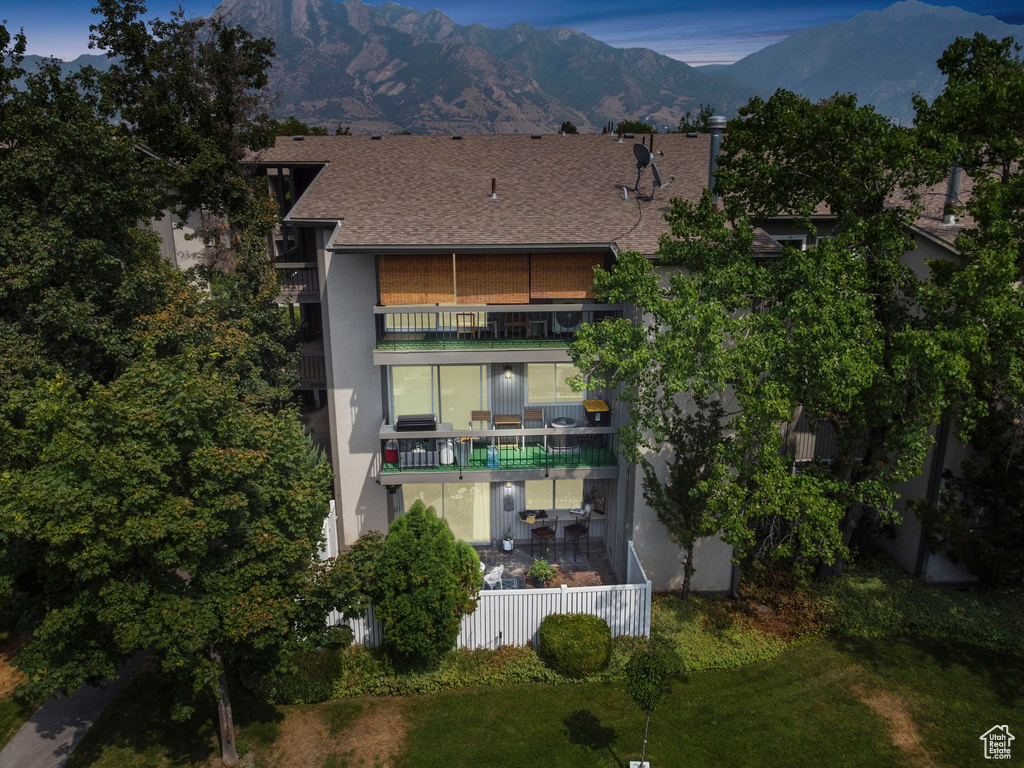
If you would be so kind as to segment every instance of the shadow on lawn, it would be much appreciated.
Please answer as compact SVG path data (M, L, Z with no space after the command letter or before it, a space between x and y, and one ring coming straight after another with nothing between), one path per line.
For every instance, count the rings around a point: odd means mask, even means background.
M152 755L146 762L177 765L207 765L220 749L216 705L198 707L196 716L184 721L172 720L173 700L172 681L148 665L138 672L106 710L72 755L67 768L82 768L93 765L102 759L105 750L112 748L129 750L139 755ZM272 743L276 737L283 716L273 705L254 699L237 680L230 680L229 685L232 698L234 721L242 732L239 742Z
M569 742L573 744L583 746L595 751L603 751L607 749L619 767L624 768L623 763L615 752L612 746L617 737L617 733L613 727L602 725L598 717L591 711L587 709L581 709L572 713L563 720Z
M908 657L914 660L916 668L925 668L929 663L946 671L959 666L968 669L973 676L983 678L1002 704L1007 706L1020 705L1024 700L1024 659L982 647L959 642L912 637L891 637L884 644L875 639L853 638L840 638L835 641L837 648L884 677L896 669L907 669Z

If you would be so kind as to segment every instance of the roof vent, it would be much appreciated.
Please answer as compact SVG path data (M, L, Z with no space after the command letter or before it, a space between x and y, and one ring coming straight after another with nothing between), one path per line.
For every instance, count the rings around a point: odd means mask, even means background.
M688 132L686 135L687 138L696 138L699 136L699 132Z
M536 139L538 140L542 138L541 134L532 134L531 137L531 139Z
M462 135L453 135L452 138L454 140L460 140L463 138Z
M380 135L373 135L369 138L371 138L371 140L382 140L382 136Z
M632 139L636 137L634 133L624 133L624 138L628 139Z
M305 137L301 135L293 135L293 141L303 141Z

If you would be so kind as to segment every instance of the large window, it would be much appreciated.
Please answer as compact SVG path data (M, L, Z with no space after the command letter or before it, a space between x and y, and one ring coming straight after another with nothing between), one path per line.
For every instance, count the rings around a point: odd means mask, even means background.
M471 411L486 409L487 397L487 365L469 365L467 366L443 366L439 368L440 387L441 421L452 424L455 429L466 429L470 422Z
M525 509L547 509L566 510L580 507L582 503L583 487L583 479L561 479L557 480L525 481Z
M440 422L451 423L455 429L466 429L469 425L471 411L486 409L487 397L487 365L469 365L465 366L393 366L391 370L393 419L400 415L433 413L438 415Z
M489 483L454 482L442 484L406 484L402 486L403 511L408 511L416 500L421 500L427 507L433 507L438 514L446 520L454 536L458 539L469 542L478 542L490 540Z
M438 413L437 396L432 366L396 366L391 369L393 404L392 424L398 415Z
M538 363L527 365L528 391L528 398L530 403L545 403L582 402L584 398L584 391L575 392L568 384L568 379L579 374L578 369L571 363Z

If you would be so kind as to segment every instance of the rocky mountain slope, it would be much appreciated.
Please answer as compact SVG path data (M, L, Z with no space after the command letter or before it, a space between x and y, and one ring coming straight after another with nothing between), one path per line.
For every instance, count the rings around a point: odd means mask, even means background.
M607 121L631 118L675 127L682 115L704 103L713 104L720 114L731 115L757 90L730 78L707 74L648 49L617 49L571 29L538 30L525 23L502 29L459 25L436 9L425 14L389 1L375 7L355 0L224 0L214 13L277 42L271 85L277 95L276 113L293 114L305 122L332 128L340 122L359 132L551 132L568 119L583 130L599 130Z

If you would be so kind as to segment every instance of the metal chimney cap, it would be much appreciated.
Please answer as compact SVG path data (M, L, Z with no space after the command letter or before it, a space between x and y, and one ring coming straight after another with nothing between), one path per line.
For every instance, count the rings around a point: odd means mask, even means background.
M713 115L708 118L707 124L710 129L725 129L728 120L723 116L719 115Z

